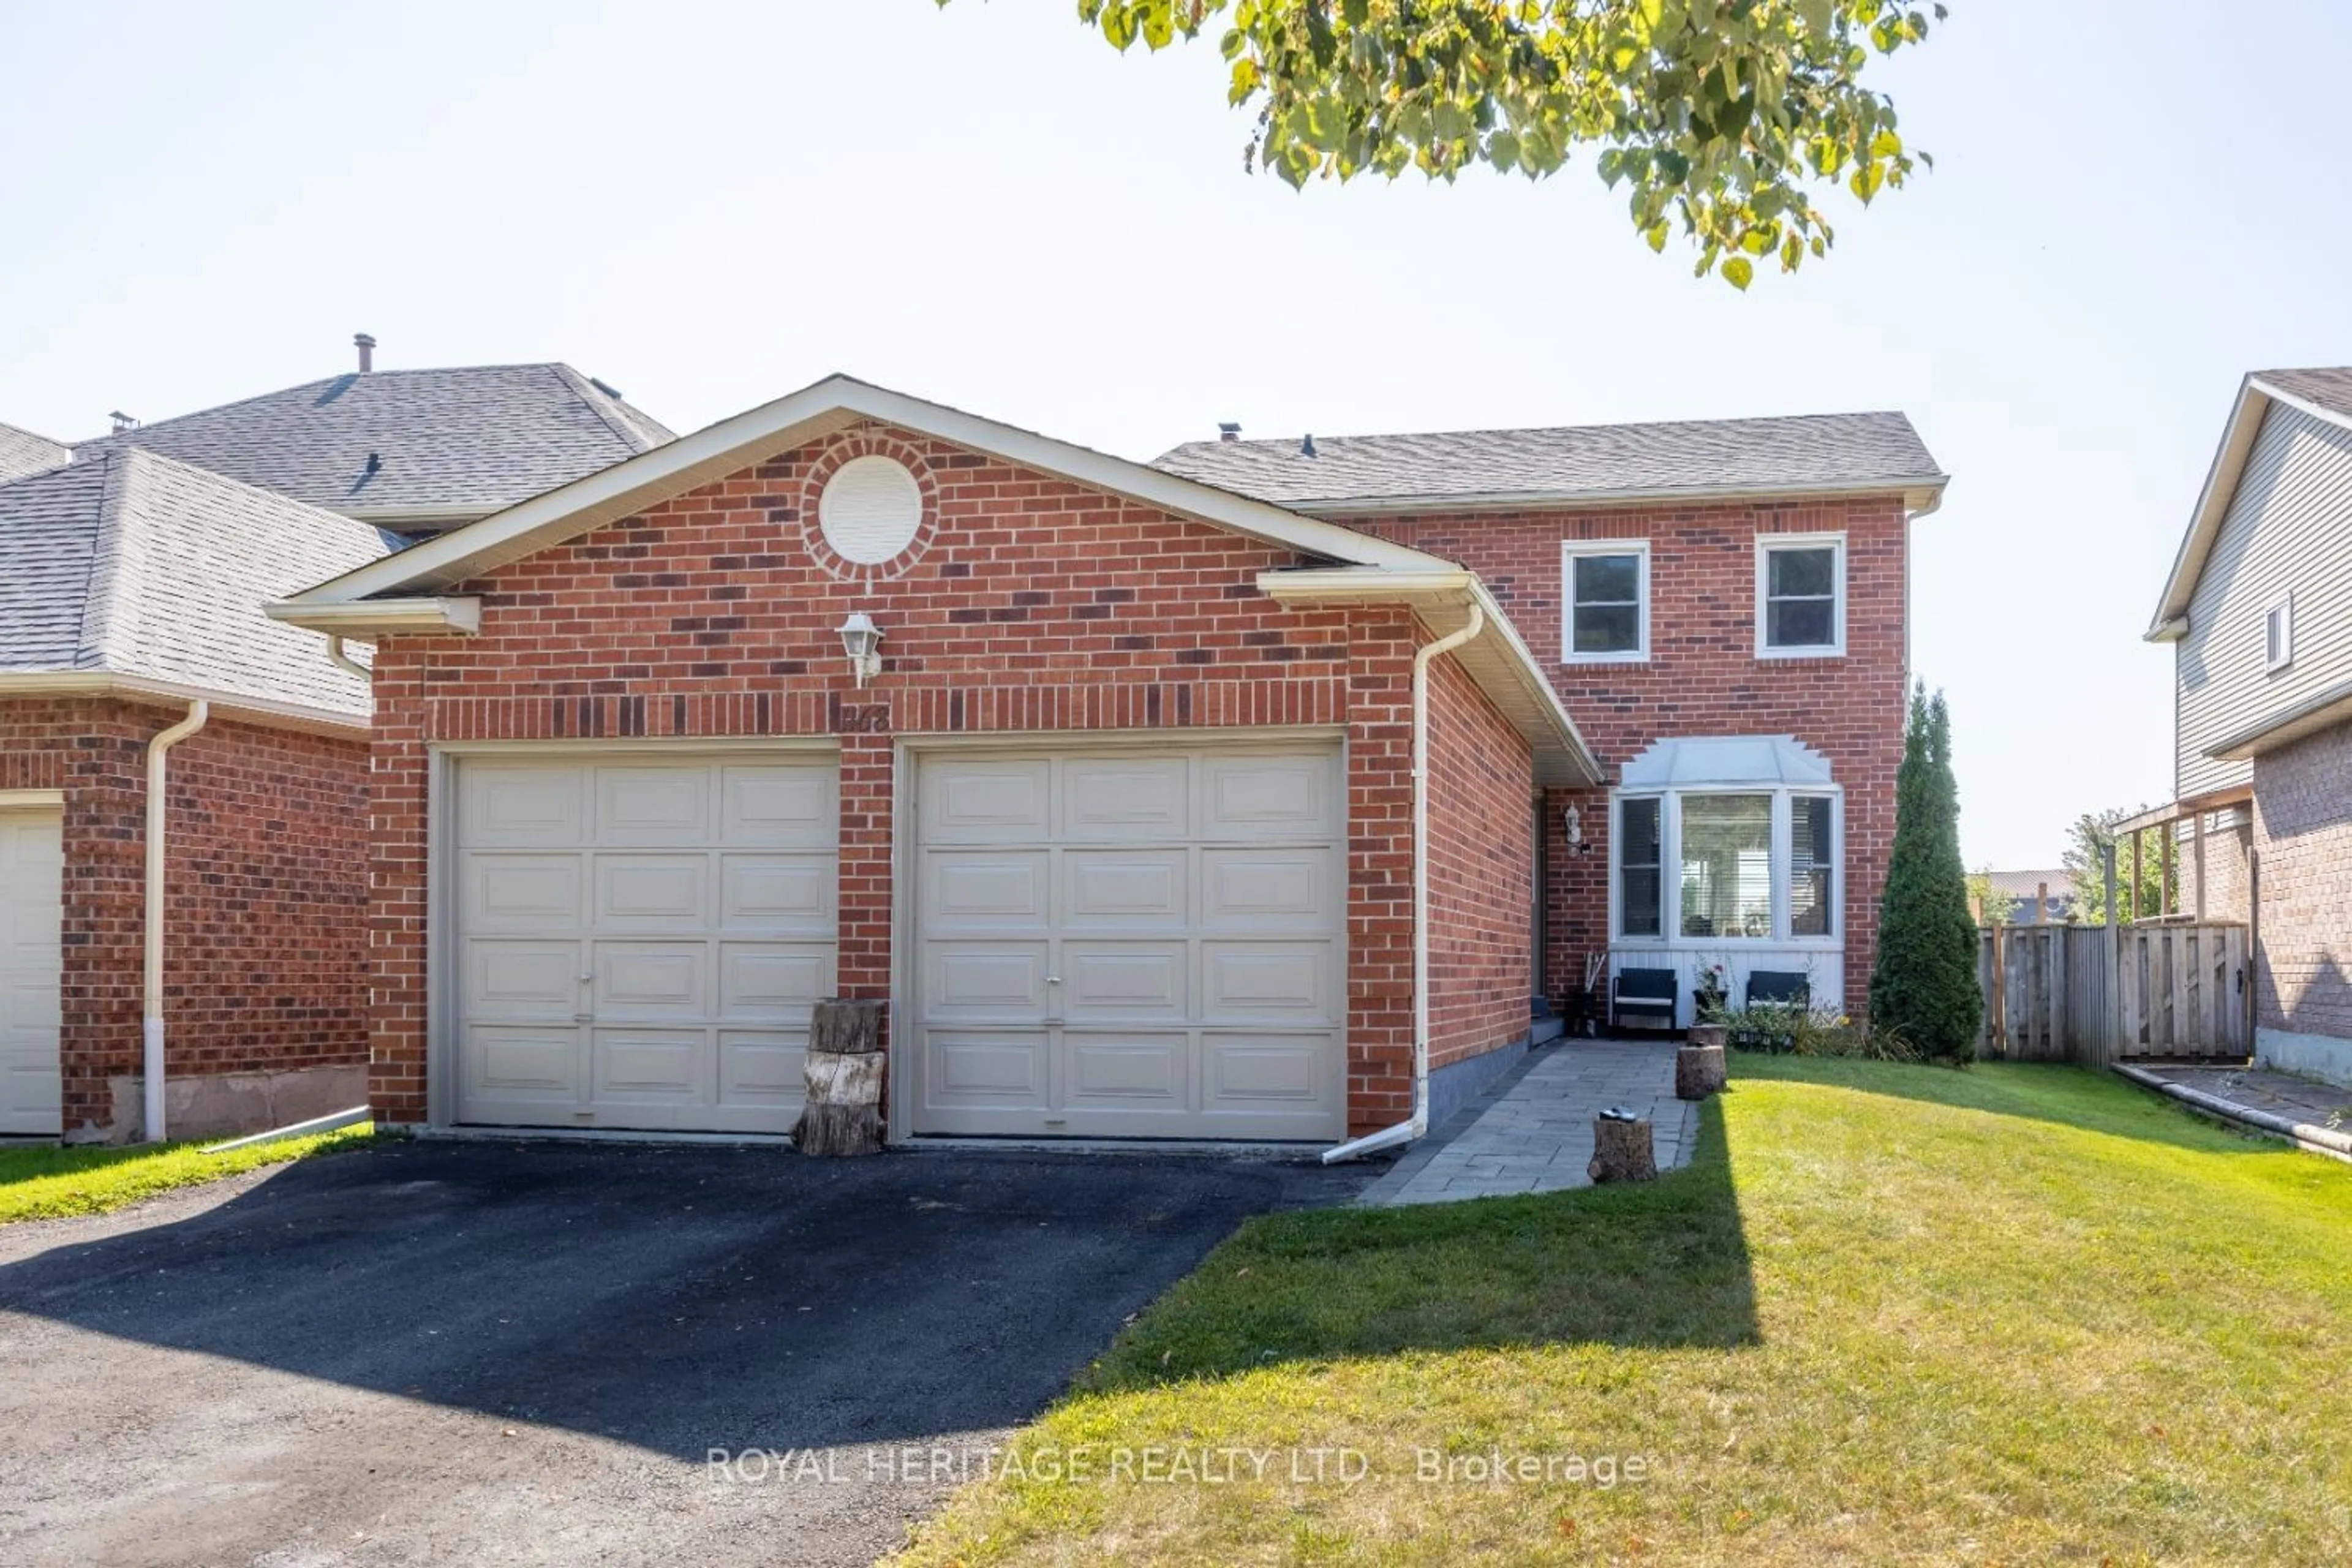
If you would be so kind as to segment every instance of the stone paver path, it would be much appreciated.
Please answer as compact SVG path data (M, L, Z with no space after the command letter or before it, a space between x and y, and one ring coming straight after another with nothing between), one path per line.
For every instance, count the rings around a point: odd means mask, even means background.
M2208 1093L2224 1100L2304 1123L2352 1131L2352 1089L2265 1068L2221 1068L2159 1066L2147 1068L2153 1076Z
M1674 1041L1566 1040L1531 1052L1527 1063L1412 1150L1361 1194L1360 1203L1376 1205L1454 1201L1474 1197L1549 1192L1591 1185L1586 1167L1593 1153L1592 1121L1601 1109L1622 1105L1651 1120L1656 1161L1662 1172L1686 1163L1696 1131L1696 1107L1674 1098Z

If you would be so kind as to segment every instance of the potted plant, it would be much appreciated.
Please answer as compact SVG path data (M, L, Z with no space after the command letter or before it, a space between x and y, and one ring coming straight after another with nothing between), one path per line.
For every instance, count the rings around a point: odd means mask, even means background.
M1718 1021L1726 1011L1728 995L1727 974L1724 963L1717 960L1703 965L1699 972L1698 984L1694 992L1696 1021L1704 1023Z

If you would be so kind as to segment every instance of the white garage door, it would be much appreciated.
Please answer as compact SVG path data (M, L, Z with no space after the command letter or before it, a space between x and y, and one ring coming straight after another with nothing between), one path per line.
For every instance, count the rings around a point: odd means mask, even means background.
M812 1003L835 988L838 769L830 756L818 760L466 758L458 763L457 823L457 1119L468 1122L693 1131L787 1132L804 1101L802 1068Z
M1345 1130L1344 787L1338 748L1233 745L1167 752L931 755L919 765L912 1130L919 1133L1331 1140Z
M57 1136L62 1131L60 1068L60 937L62 861L61 813L49 810L0 810L0 1134Z

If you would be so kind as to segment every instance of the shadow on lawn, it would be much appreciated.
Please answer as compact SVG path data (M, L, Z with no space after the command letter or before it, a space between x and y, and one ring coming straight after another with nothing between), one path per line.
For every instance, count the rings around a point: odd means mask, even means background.
M1653 1183L1440 1205L1282 1215L1254 1220L1149 1313L1082 1380L1081 1386L1104 1392L1244 1373L1276 1363L1535 1345L1731 1349L1760 1342L1752 1276L1719 1101L1705 1104L1691 1164Z

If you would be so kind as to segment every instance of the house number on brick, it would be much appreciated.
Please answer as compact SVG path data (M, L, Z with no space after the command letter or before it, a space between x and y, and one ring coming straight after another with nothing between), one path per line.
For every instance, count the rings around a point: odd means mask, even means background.
M889 731L889 707L879 703L860 705L844 704L839 706L834 729L840 733L881 733Z

